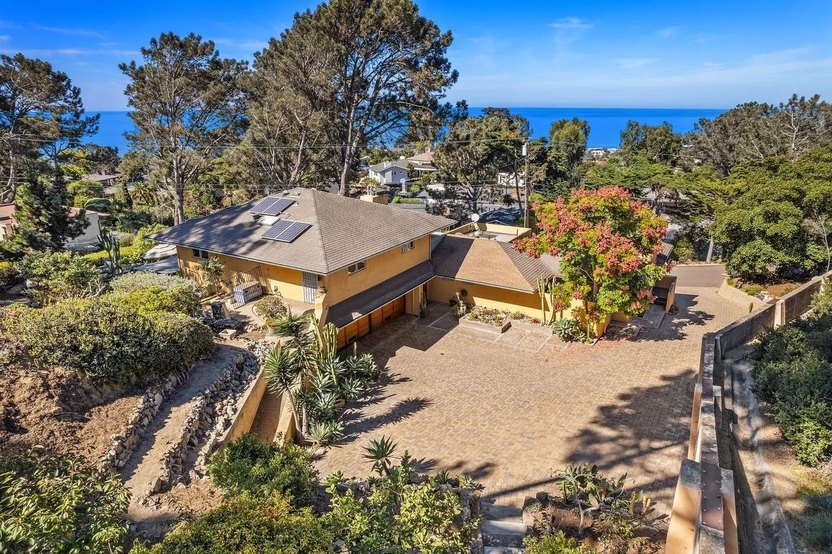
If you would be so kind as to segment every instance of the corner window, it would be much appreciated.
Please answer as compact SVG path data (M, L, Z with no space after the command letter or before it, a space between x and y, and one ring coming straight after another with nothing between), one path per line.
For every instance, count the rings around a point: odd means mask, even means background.
M401 248L401 252L404 253L413 250L414 246L414 241L410 241L410 242L404 244Z
M209 260L209 254L207 251L196 249L192 249L192 254L194 258L203 259L207 260L208 258Z
M348 274L353 274L357 272L365 269L366 265L366 261L361 261L351 265L347 267Z

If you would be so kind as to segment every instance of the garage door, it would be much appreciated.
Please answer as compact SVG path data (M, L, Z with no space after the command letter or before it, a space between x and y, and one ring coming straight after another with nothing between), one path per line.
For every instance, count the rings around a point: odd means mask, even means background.
M400 315L405 314L405 297L404 295L396 299L351 323L339 329L337 342L339 349L380 328L387 322Z

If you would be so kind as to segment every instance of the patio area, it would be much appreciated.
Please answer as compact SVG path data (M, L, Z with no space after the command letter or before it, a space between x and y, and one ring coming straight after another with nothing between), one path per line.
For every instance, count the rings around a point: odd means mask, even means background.
M348 476L365 476L371 467L362 456L367 440L385 435L398 442L400 455L406 448L424 469L470 474L485 486L484 495L501 503L520 505L525 496L554 488L554 473L569 463L595 463L610 477L628 473L629 485L645 489L656 502L658 513L668 513L678 470L686 448L693 387L702 335L747 313L747 307L724 300L713 288L680 287L677 291L678 314L668 315L658 329L643 328L634 339L604 340L594 345L567 343L540 332L513 330L497 335L456 326L454 318L445 316L448 307L434 304L424 320L405 315L359 341L360 350L371 351L389 371L376 388L359 401L348 404L346 437L315 462L323 477L338 469Z

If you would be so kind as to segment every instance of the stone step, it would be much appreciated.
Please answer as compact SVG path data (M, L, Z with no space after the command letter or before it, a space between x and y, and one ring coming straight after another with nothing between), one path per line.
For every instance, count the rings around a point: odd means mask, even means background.
M515 519L522 521L522 509L518 507L494 504L483 502L481 507L484 519L497 520Z
M522 554L525 549L517 547L495 546L484 546L483 554Z
M524 536L526 533L526 527L521 520L510 519L496 520L486 518L482 520L482 525L481 525L483 532L494 534Z
M498 534L482 532L483 547L521 548L522 548L524 536L515 534Z

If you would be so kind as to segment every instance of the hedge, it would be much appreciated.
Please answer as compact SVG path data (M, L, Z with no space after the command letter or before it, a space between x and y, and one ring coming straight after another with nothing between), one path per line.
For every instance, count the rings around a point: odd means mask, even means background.
M14 307L3 310L0 320L0 329L8 340L19 345L29 362L38 367L61 366L68 367L90 377L122 382L132 381L177 369L194 362L213 349L212 334L206 326L192 318L179 314L142 314L133 308L99 298L66 299L40 309Z

